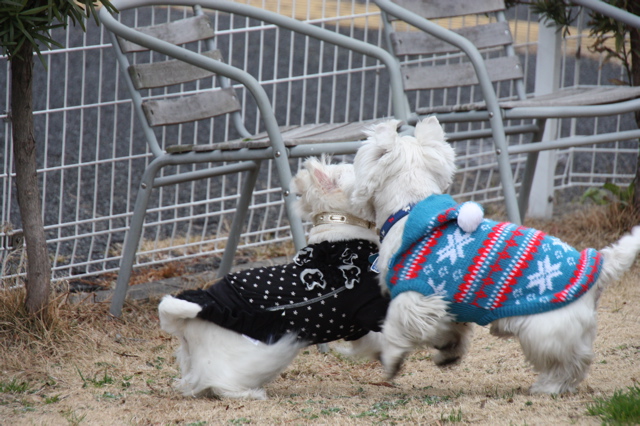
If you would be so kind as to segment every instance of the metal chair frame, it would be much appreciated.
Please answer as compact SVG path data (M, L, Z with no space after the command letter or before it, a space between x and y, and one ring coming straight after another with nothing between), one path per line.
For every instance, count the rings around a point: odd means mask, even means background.
M334 154L353 154L361 144L361 139L354 138L332 142L307 143L303 140L286 143L267 95L259 81L243 70L146 34L119 22L103 8L98 17L112 35L113 44L124 75L128 75L128 62L125 54L119 49L117 39L121 38L223 77L222 84L229 86L232 79L244 86L256 102L267 136L267 144L252 146L250 141L244 146L211 145L202 149L175 154L160 148L142 110L138 92L128 79L127 84L132 96L136 113L146 135L154 159L145 170L140 185L129 230L126 235L120 269L111 306L111 313L119 317L125 299L151 191L157 187L233 173L248 172L238 204L218 274L223 276L230 270L251 199L261 162L268 159L274 161L281 186L294 244L298 249L306 245L302 222L293 209L294 196L289 189L291 174L289 159L329 153ZM640 99L611 104L573 107L544 107L520 106L505 108L500 105L483 58L476 46L464 37L414 13L390 0L375 0L382 12L384 22L393 16L456 47L467 56L477 77L485 107L481 110L435 114L442 123L488 121L490 128L447 135L451 141L492 136L503 190L507 214L511 221L520 223L526 208L538 155L540 151L640 137L640 130L594 135L579 136L549 141L540 141L546 120L554 118L607 116L640 110ZM119 10L158 5L192 7L197 15L208 9L252 18L363 54L378 60L388 72L393 117L408 124L402 130L409 133L420 115L411 109L403 86L403 76L398 59L385 49L338 33L266 10L225 0L111 0ZM640 18L595 0L573 0L578 3L640 28ZM163 167L175 165L223 162L228 164L171 176L156 176ZM509 156L523 153L528 153L525 172L518 200ZM533 142L524 145L508 146L506 135L523 132L533 132ZM517 126L505 126L505 120L534 119L534 123ZM233 114L233 121L241 134L249 136L238 114ZM517 95L522 100L526 99L523 84L517 83Z
M144 171L137 196L129 230L126 235L120 268L111 305L111 314L120 317L126 296L150 196L154 188L233 173L248 172L235 213L227 243L218 272L220 277L230 270L251 199L261 162L267 160L274 160L281 187L294 244L297 249L303 247L306 241L302 222L293 208L294 195L289 188L292 175L288 159L300 158L328 153L336 155L354 153L360 146L364 133L360 139L305 143L304 139L290 143L286 143L265 90L255 78L243 70L136 30L120 22L106 10L102 9L99 14L100 20L110 34L123 77L131 94L136 114L154 158ZM118 39L123 39L242 84L252 96L260 112L268 142L253 146L250 140L243 146L237 145L230 147L212 145L177 153L168 152L160 147L142 108L143 100L131 81L128 71L130 65L126 55L119 47ZM394 58L382 48L312 25L265 10L237 3L221 0L111 0L115 7L121 11L138 7L159 5L193 7L196 14L203 14L202 9L209 9L246 16L285 28L377 59L386 67L391 79L390 83L391 99L394 116L406 120L408 116L408 106ZM168 166L223 162L230 164L168 176L158 176L160 170ZM234 122L242 135L251 136L242 125L240 114L235 114ZM223 84L228 84L228 80L223 80Z
M517 101L506 107L500 104L485 61L479 49L468 39L423 17L415 10L425 4L434 3L429 7L437 8L440 3L447 5L447 1L423 0L374 0L382 12L388 51L393 51L390 38L392 18L400 20L457 48L466 56L473 67L485 105L480 109L461 112L435 113L441 123L489 121L490 129L448 134L449 141L492 136L495 149L508 217L513 222L520 223L526 211L539 152L542 151L639 138L640 129L595 135L581 135L554 140L541 141L547 119L609 116L640 111L639 88L633 88L636 98L615 103L594 105L562 105L562 94L555 99L557 106L519 106ZM640 28L640 17L634 15L598 0L577 0L576 3L616 19L636 28ZM519 198L516 194L514 178L509 159L511 155L528 153ZM533 133L532 143L509 147L506 136L519 133ZM523 80L515 80L516 94L520 101L532 100L525 95ZM533 123L509 127L504 124L507 120L533 119ZM505 45L506 56L515 56L512 45ZM496 13L498 21L505 21L504 11L500 10ZM415 123L421 116L414 111L409 123ZM504 2L493 1L498 4L504 9Z

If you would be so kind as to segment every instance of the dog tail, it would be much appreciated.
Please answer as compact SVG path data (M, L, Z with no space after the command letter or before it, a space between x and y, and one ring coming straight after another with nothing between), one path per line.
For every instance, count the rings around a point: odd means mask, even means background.
M176 298L170 295L165 295L161 301L158 307L161 328L166 331L172 334L176 334L182 327L185 319L194 319L202 309L202 307L195 303Z
M597 284L601 292L608 284L620 279L625 272L629 270L635 261L640 251L640 226L635 226L630 233L625 235L615 243L599 251L604 256L603 265L600 277Z

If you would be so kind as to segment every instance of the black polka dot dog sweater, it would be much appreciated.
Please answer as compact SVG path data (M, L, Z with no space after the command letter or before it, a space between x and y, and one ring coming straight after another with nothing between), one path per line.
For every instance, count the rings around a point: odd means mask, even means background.
M338 339L355 340L372 331L380 331L390 300L381 294L376 273L370 270L369 257L377 252L377 246L372 242L360 240L325 242L308 246L299 251L291 264L250 269L226 275L223 279L205 290L188 290L178 294L177 298L199 304L203 309L198 313L198 317L268 344L274 343L286 334L295 333L298 339L314 344L330 342Z

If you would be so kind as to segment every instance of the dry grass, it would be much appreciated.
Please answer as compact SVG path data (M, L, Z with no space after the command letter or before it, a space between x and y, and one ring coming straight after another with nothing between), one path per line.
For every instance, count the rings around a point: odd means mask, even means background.
M266 387L271 399L267 401L244 401L183 398L170 385L179 373L172 357L177 341L159 329L155 301L126 305L122 320L111 317L106 305L71 305L64 303L64 294L51 303L52 323L30 322L21 311L21 294L4 292L0 305L0 424L143 424L310 424L370 424L374 423L421 424L469 423L484 424L600 424L599 419L587 416L586 407L594 398L610 396L617 389L625 389L640 380L640 284L640 266L636 265L628 275L605 293L599 309L599 335L596 342L596 358L589 377L573 396L529 396L525 391L534 379L534 374L524 361L516 342L495 339L483 328L477 327L471 352L460 365L444 369L433 366L429 351L417 351L411 355L400 376L392 383L385 382L379 364L346 359L335 352L320 354L313 346L303 352L278 380ZM622 229L628 229L621 219L603 209L590 209L555 221L529 223L579 247L590 246L601 247L616 239Z

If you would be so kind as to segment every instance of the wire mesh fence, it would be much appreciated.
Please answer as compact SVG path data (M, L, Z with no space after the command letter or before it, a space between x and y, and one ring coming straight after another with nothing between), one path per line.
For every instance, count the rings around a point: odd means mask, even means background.
M76 26L53 33L63 47L43 52L44 66L36 59L34 77L34 102L39 181L42 189L43 215L52 260L54 281L117 272L124 236L127 231L140 177L150 156L134 115L106 34L90 21L86 33ZM281 125L357 120L389 116L391 112L387 82L381 65L369 59L247 18L219 13L211 13L218 47L233 65L252 73L265 87ZM137 258L137 267L222 253L243 176L207 179L158 189L153 196ZM11 143L11 127L9 107L9 65L6 57L0 57L0 86L7 89L0 101L0 205L0 276L4 281L22 274L24 263ZM623 141L602 146L561 150L554 176L554 188L569 192L611 181L625 185L632 179L637 159L637 141ZM379 9L369 0L339 1L279 0L247 3L319 25L376 45L383 43ZM488 139L456 142L459 173L451 193L458 198L501 203L502 195L492 141ZM240 245L240 249L289 240L289 233L277 178L270 165L265 165L256 190ZM588 54L575 48L587 44L579 30L563 42L562 85L601 84L623 76L620 64L604 63L602 56ZM521 5L507 13L527 79L527 92L532 92L537 48L537 17ZM214 121L180 126L158 135L164 146L177 143L216 142L232 137L228 121ZM634 126L633 117L622 116L604 120L563 120L558 131L562 136L613 128L623 130ZM188 12L183 8L167 7L122 14L121 19L137 26L179 19ZM242 100L244 121L249 131L262 131L260 117L249 96L238 87ZM409 100L415 104L443 102L475 93L433 93ZM525 156L514 156L511 163L518 179L522 173ZM440 23L449 27L465 26L465 22L449 21ZM513 88L501 88L501 96L509 96ZM526 135L510 139L513 144L522 143ZM154 58L140 55L138 61L148 61ZM185 84L180 90L199 90Z

